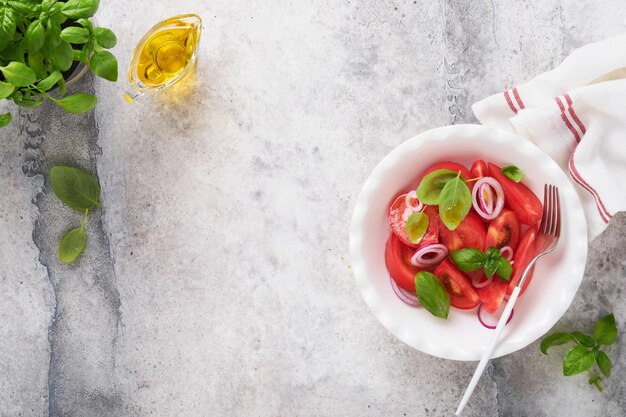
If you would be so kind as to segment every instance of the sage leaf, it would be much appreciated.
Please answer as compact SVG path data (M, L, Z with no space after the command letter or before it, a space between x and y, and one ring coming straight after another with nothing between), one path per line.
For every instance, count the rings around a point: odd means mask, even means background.
M107 51L94 52L94 53L90 61L90 67L95 74L100 77L113 82L117 81L118 75L118 63L116 59L113 54Z
M610 377L612 368L612 364L611 361L604 351L598 350L595 354L596 363L601 371L606 377Z
M435 205L439 204L439 200L441 192L447 182L456 177L457 173L451 170L442 169L433 172L425 176L421 181L416 191L419 201L425 204Z
M0 67L0 70L4 76L7 81L17 87L24 87L28 86L32 84L36 81L36 75L34 71L23 63L14 61L4 67Z
M566 376L570 376L582 373L590 369L595 362L595 354L583 346L577 345L568 351L563 363L563 374Z
M408 235L409 239L412 243L416 244L420 242L424 236L428 228L429 224L429 218L425 213L421 212L415 212L410 215L405 225L405 229Z
M450 297L437 277L433 274L429 272L420 272L416 274L415 279L416 294L423 307L433 315L440 318L447 319L450 308Z
M580 344L584 346L589 348L593 348L595 346L596 342L594 338L590 336L586 335L581 332L576 331L571 333L575 341Z
M2 99L6 98L12 94L16 87L12 84L0 81L0 99Z
M512 272L512 267L510 263L507 259L503 257L499 257L496 261L497 262L497 266L496 273L500 278L501 280L506 281L510 281L510 279Z
M83 212L96 206L100 206L99 200L100 198L100 187L96 179L90 174L80 169L66 166L53 166L50 171L50 179L54 193L65 204L76 211Z
M33 53L38 51L43 45L45 40L45 32L43 24L40 20L34 20L28 27L24 36L24 40L29 53Z
M59 244L58 256L61 261L65 263L70 263L77 259L83 252L86 246L87 238L83 224L77 228L70 230L64 235Z
M0 117L0 128L5 127L12 121L12 115L11 113L7 113L5 114L1 114Z
M115 47L117 40L116 35L110 29L104 28L99 27L94 30L94 36L97 43L102 47L108 49Z
M522 181L525 175L517 166L513 165L508 165L510 166L503 167L501 170L502 174L506 176L508 178L515 182L519 182Z
M594 337L600 344L605 345L611 345L616 342L617 336L617 326L615 320L614 314L609 314L598 321L594 331Z
M99 0L70 0L63 6L62 13L66 16L72 19L75 19L91 17L95 14L99 6Z
M4 49L7 45L9 41L13 39L16 29L16 24L17 24L15 15L12 9L8 7L0 7L0 49Z
M471 193L468 187L460 176L460 171L456 177L447 182L441 191L439 201L439 214L442 221L449 230L455 230L458 226L465 218L471 209L472 203Z
M549 347L561 345L574 340L572 335L569 333L558 332L548 336L541 341L540 347L540 351L544 354L546 354Z
M88 42L91 38L89 30L81 27L67 27L61 31L60 37L65 41L74 44L84 44Z
M457 267L463 271L468 272L474 271L482 268L484 263L487 259L486 255L482 252L476 249L470 248L465 248L457 251L451 252L450 257Z
M78 114L84 113L92 109L96 106L97 102L97 98L93 95L84 93L78 93L71 95L55 101L55 103L65 110L71 113Z
M62 77L62 75L58 70L53 72L52 72L49 76L45 78L38 83L37 84L37 88L38 88L44 91L47 91L53 88Z

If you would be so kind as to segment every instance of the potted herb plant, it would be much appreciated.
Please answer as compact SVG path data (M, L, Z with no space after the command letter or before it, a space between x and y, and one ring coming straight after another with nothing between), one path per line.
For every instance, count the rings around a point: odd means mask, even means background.
M83 93L66 95L66 81L87 65L95 75L110 81L117 81L118 65L116 58L107 49L113 48L117 41L114 33L108 29L94 26L89 18L93 16L99 7L99 0L0 0L0 99L8 99L20 106L29 107L36 107L48 99L70 113L84 113L95 107L97 100L94 95ZM0 114L0 128L8 125L12 118L11 113Z

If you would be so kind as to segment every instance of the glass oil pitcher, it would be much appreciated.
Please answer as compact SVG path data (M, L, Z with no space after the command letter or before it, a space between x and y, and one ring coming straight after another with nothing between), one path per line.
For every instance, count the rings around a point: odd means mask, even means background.
M193 72L196 63L198 46L200 41L202 25L200 17L194 14L186 14L173 17L158 23L145 34L135 49L129 69L129 87L124 95L125 100L131 103L140 95L161 90L184 78Z

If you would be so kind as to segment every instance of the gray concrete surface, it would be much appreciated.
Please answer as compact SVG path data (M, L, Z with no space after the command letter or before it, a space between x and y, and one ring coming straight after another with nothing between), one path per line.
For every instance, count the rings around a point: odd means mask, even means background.
M15 112L16 122L0 132L0 289L0 416L451 416L476 364L438 360L409 348L388 334L369 312L353 282L347 248L348 226L355 197L373 166L397 144L423 130L451 123L474 122L470 107L474 101L557 65L573 48L623 31L626 7L620 0L597 1L549 0L544 2L482 1L336 1L161 2L150 4L112 0L102 3L98 23L114 29L120 42L114 51L125 69L136 41L151 24L167 16L195 10L206 22L197 75L173 90L127 105L122 99L123 85L85 78L75 88L98 93L98 109L85 116L66 115L51 105ZM535 344L491 363L467 409L466 416L626 416L624 338L608 350L616 365L602 395L589 387L584 377L560 377L562 348L545 358ZM626 316L622 295L626 282L626 215L617 215L604 235L592 242L584 282L570 309L554 328L591 330L594 320L612 310L622 327ZM48 168L62 161L96 172L102 186L104 210L95 210L88 221L88 247L84 257L69 267L56 260L56 245L64 231L80 222L79 216L58 202L49 187Z

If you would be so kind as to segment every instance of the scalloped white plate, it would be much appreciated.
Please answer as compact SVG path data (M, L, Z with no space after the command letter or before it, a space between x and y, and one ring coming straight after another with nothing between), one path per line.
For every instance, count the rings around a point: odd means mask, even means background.
M546 333L568 309L582 281L587 253L587 235L585 218L577 194L565 175L554 161L533 144L523 138L501 130L478 125L456 125L434 129L421 134L401 144L382 160L367 179L357 200L352 219L350 235L350 250L357 283L365 301L379 321L393 334L408 345L433 356L456 360L479 360L493 332L485 328L477 320L476 309L467 311L451 309L448 320L436 318L422 308L411 308L398 299L391 288L384 258L385 245L390 233L387 222L387 208L391 199L400 192L414 189L418 175L434 163L447 160L459 162L469 167L476 158L504 165L515 164L527 175L524 181L542 200L544 183L552 183L559 187L562 204L563 229L559 245L555 251L541 259L537 265L533 279L526 292L516 303L514 317L504 330L493 357L499 357L522 349Z

